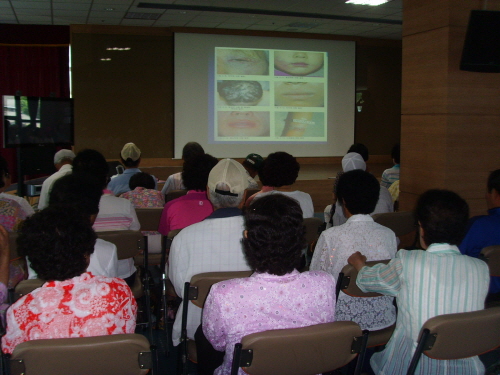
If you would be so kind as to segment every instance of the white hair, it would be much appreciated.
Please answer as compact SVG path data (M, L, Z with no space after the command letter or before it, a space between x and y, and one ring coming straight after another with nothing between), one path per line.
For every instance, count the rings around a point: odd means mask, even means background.
M216 193L215 190L209 189L209 194L208 196L214 208L214 209L234 207L239 207L244 195L244 191L240 193L236 196L224 195ZM220 190L227 191L231 190L227 184L221 182L216 185L215 189Z

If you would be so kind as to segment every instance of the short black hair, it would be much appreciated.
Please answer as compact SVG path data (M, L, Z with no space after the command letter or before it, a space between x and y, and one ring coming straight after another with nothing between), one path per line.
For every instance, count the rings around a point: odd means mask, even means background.
M360 143L356 143L352 145L351 145L347 153L354 152L360 154L365 162L367 162L369 158L369 153L368 149L364 144Z
M300 263L301 252L306 244L302 212L299 202L282 194L271 194L254 200L245 213L245 227L248 235L242 241L247 262L252 269L260 273L265 272L280 276L293 271Z
M86 257L90 256L93 252L97 236L93 230L89 218L73 207L63 206L49 206L26 219L21 225L17 241L18 250L21 255L27 256L33 270L37 273L39 278L49 281L55 280L62 281L78 276L85 272L88 266Z
M342 174L339 178L336 193L340 204L345 204L346 207L352 215L359 214L371 214L374 210L378 201L380 192L380 185L376 178L371 174L363 170L357 169Z
M425 192L419 197L415 211L416 217L424 231L423 239L428 246L434 243L447 243L453 245L459 245L464 237L466 233L469 215L469 208L467 202L456 193L448 190L433 189Z
M277 152L267 155L269 156L265 159L259 172L259 177L263 185L266 186L279 187L294 184L297 178L300 170L300 166L295 157L285 152Z
M76 156L73 161L73 165L72 169L73 173L84 173L93 175L101 181L101 186L103 187L107 185L108 179L108 174L109 168L105 158L101 153L95 150L91 149L86 149L79 152Z
M148 173L144 172L138 172L131 176L131 177L129 181L129 187L132 191L133 190L137 187L142 187L146 189L155 189L155 181L153 176Z
M391 151L391 156L394 160L396 164L400 164L400 145L399 143L394 145Z
M191 158L201 154L204 154L205 152L203 148L199 143L195 142L189 142L183 147L182 154L182 159L185 161Z
M120 158L123 165L127 168L134 168L138 167L141 161L141 157L140 157L136 160L135 161L130 158L127 158L126 160L122 158L120 153Z
M97 214L99 210L99 204L102 193L102 188L101 181L94 176L86 173L72 173L56 180L49 194L49 206L59 205L72 206L79 210L88 217Z
M0 155L0 188L2 188L5 186L4 177L8 176L9 174L8 164L6 159L4 157Z
M208 179L211 169L219 162L216 158L209 154L201 154L188 159L184 163L182 174L182 180L184 185L187 190L194 190L205 191L207 186Z
M500 192L500 169L496 170L491 172L488 178L487 187L489 192L491 193L494 188L499 194Z

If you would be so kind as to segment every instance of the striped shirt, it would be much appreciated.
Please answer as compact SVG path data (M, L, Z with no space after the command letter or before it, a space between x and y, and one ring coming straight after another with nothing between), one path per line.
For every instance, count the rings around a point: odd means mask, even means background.
M373 267L365 267L360 270L356 284L365 292L371 291L397 297L398 313L395 331L384 351L374 354L370 362L375 373L381 375L390 375L405 374L417 345L418 335L423 324L429 319L438 315L483 310L489 282L489 274L488 267L483 261L462 255L456 246L445 244L432 244L426 251L418 250L400 250L388 265L379 264ZM463 375L484 374L484 367L478 357L455 360L436 360L422 355L416 370L416 374L423 375L443 374L448 375Z
M397 164L390 168L385 170L382 175L381 180L381 186L388 188L396 181L400 179L400 166L401 165Z

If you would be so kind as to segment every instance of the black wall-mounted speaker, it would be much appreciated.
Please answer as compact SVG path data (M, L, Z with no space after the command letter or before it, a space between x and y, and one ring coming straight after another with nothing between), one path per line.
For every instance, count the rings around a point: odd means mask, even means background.
M472 10L471 13L468 26L460 64L460 70L478 72L491 72L496 73L500 72L500 11Z

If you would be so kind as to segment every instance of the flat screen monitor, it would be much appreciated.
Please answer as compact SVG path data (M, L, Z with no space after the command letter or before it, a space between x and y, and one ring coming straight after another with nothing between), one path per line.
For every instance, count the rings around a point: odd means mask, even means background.
M3 96L4 147L36 146L43 145L74 145L74 129L73 100L69 98L35 97L26 96Z

